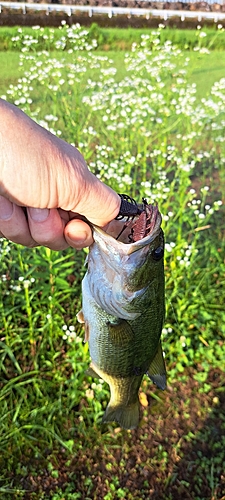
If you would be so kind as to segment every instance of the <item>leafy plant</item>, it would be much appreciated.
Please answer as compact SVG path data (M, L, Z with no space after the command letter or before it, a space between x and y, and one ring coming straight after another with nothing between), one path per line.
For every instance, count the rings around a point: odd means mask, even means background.
M108 401L108 389L102 380L96 381L85 375L89 362L88 345L83 343L83 333L75 317L81 306L81 281L85 271L83 264L85 253L75 253L72 249L62 252L53 252L46 248L26 249L1 240L1 266L0 407L1 491L7 500L12 493L15 498L49 499L102 498L151 498L153 481L158 499L180 498L191 491L192 498L219 500L222 484L224 418L220 409L223 405L224 383L212 381L211 372L218 378L224 361L224 285L225 281L224 198L223 182L225 178L224 120L225 84L224 79L214 83L209 94L197 99L196 85L189 83L189 61L185 54L166 37L164 28L143 34L128 53L103 55L92 42L95 36L103 43L110 39L114 44L116 36L94 26L90 31L64 25L60 30L33 29L32 34L25 29L18 30L15 48L20 51L21 78L6 90L5 97L20 107L43 126L80 148L93 172L118 192L125 192L141 201L142 197L158 204L162 213L165 236L166 318L162 338L173 396L156 392L144 379L142 390L147 393L143 417L140 430L125 434L114 426L100 427L101 417ZM199 32L189 35L199 54L213 42ZM215 437L215 444L210 442L210 433L200 429L205 418ZM187 451L189 455L188 468L183 467L181 478L178 469ZM131 492L126 467L140 482L137 487L133 481ZM47 476L51 486L44 491L37 483ZM170 435L164 438L165 423L170 422ZM34 491L26 492L22 486L33 483ZM46 474L35 479L36 468ZM187 396L182 394L181 387L187 387ZM193 469L196 483L190 483ZM220 429L218 434L213 425L214 420ZM107 458L108 465L97 466ZM165 399L171 397L171 402L164 406ZM161 478L153 479L159 470ZM54 46L59 53L49 52Z

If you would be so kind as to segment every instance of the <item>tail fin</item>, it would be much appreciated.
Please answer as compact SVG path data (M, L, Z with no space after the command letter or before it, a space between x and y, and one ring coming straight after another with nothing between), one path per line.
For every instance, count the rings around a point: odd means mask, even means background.
M136 402L127 406L123 405L110 405L110 402L107 407L102 419L103 423L115 421L123 428L128 430L129 429L133 429L137 427L139 423L139 401L137 400Z

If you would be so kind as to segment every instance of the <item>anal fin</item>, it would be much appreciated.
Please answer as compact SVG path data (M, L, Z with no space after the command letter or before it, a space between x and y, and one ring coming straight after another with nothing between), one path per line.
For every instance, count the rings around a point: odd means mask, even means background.
M93 367L92 362L89 367L86 371L86 374L89 376L96 378L100 378L100 377L96 372L94 366Z
M156 384L159 389L165 390L166 388L166 369L164 360L162 350L161 342L160 341L157 352L147 372L147 374L152 381Z

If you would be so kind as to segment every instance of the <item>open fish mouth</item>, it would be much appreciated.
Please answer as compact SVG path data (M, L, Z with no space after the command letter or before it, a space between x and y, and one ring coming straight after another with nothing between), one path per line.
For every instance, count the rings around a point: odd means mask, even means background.
M137 213L129 215L128 210L124 215L120 212L117 218L110 222L103 230L97 226L93 226L94 239L100 243L100 240L107 238L107 243L110 247L110 250L114 249L128 255L152 243L159 234L161 230L161 226L162 218L157 205L148 204L144 199L142 204L136 204L135 207Z
M116 238L118 241L122 241L125 243L134 243L143 239L147 236L149 236L154 233L155 233L155 229L158 229L158 224L161 223L161 216L158 209L158 205L149 205L146 203L142 205L136 205L141 208L144 207L140 213L133 217L127 219L119 219L123 226L120 232ZM125 241L123 240L125 236Z
M122 228L116 239L120 240L120 237L125 230L129 226L131 230L128 236L129 244L142 239L153 232L156 224L160 216L160 224L161 222L161 217L159 213L158 206L154 205L148 204L146 199L142 197L142 204L137 204L135 200L127 195L123 194L120 194L121 200L121 204L119 213L116 218L116 220L123 221L124 223Z

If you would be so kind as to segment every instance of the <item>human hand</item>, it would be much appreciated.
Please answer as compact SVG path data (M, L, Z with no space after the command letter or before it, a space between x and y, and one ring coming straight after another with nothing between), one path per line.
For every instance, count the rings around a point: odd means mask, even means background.
M42 128L16 107L0 99L0 235L14 242L30 247L43 245L55 250L61 250L69 246L80 249L90 245L93 240L90 226L83 220L79 219L80 215L87 218L90 222L103 227L117 216L120 206L120 198L112 189L102 183L89 171L83 158L77 149Z

